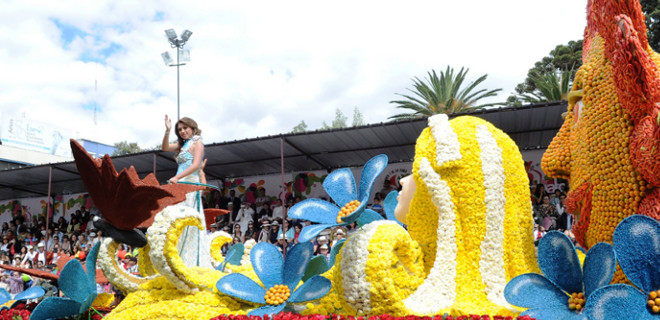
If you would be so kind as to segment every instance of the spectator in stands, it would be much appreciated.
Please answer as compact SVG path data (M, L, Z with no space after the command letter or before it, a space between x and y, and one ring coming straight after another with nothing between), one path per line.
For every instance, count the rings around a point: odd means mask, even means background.
M258 208L260 208L264 205L262 204L268 203L270 202L268 197L266 195L266 190L263 188L262 188L258 190L258 196L255 201L255 206Z
M71 250L72 249L68 234L62 237L62 242L60 246L60 249L66 252Z
M372 210L380 214L384 217L384 211L382 203L383 199L383 194L381 193L376 193L375 198L374 196L373 204L370 206L371 210Z
M258 212L256 216L257 220L270 219L272 214L272 211L268 202L264 202L259 208L258 206Z
M234 222L237 218L238 212L241 208L241 203L240 199L236 196L236 194L235 190L230 190L229 194L228 205L228 210L232 210L230 222Z
M278 219L283 219L284 217L284 208L283 203L281 199L277 199L276 202L276 204L272 211L271 216L273 220Z
M254 222L249 220L247 228L244 233L243 238L243 242L247 241L248 238L254 239L257 235L254 227Z
M2 224L2 228L0 232L3 237L6 236L6 235L9 230L9 226L7 222L5 222Z
M234 227L233 237L239 239L239 242L241 242L243 238L243 233L242 233L240 224L235 224Z
M27 245L27 251L23 257L21 263L24 264L29 261L34 261L37 253L33 246L31 245Z
M8 283L10 288L9 292L10 294L15 295L24 291L24 282L22 278L21 277L20 273L14 271L11 276L9 276L3 275L2 282Z
M253 216L255 212L251 207L249 203L245 201L242 203L242 207L237 214L236 223L240 225L240 230L247 230L248 225L249 221L253 221Z
M261 230L256 238L257 242L266 242L270 243L270 237L271 239L270 230L271 223L267 220L266 220L262 223L261 228Z
M288 242L292 242L293 241L295 237L295 233L293 229L291 228L290 227L290 220L286 219L282 221L282 226L278 232L278 240L280 235L284 234Z
M549 196L545 188L544 184L540 183L536 185L536 189L535 196L536 201L535 205L542 205L543 203L543 197L548 196L548 198L549 200Z
M271 224L270 230L271 234L270 243L277 243L277 238L279 230L279 225L278 221L273 221Z

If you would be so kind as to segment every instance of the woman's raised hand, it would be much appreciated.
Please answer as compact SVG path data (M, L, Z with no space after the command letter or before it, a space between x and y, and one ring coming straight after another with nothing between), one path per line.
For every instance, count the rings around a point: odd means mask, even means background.
M170 120L166 114L165 117L165 122L166 130L169 131L171 130L172 125L171 118Z

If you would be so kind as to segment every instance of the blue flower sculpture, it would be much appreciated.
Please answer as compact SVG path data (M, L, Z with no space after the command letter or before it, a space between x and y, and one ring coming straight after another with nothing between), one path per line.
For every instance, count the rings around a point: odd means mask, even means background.
M336 256L345 243L345 239L342 239L335 244L332 248L328 259L325 256L321 255L314 256L310 261L306 269L302 278L302 281L306 282L309 279L317 275L323 274L329 270L334 266L335 262Z
M309 241L315 238L319 233L327 228L339 225L346 225L356 221L365 210L372 211L374 215L379 215L366 207L376 178L380 175L387 165L388 159L386 155L378 155L368 161L363 168L359 186L359 190L356 186L355 179L350 169L346 168L339 169L334 171L327 176L323 182L324 189L337 205L329 202L318 199L307 199L293 206L288 212L288 216L294 219L299 219L308 220L319 224L304 227L299 236L300 243ZM359 206L348 215L341 218L341 222L338 222L339 213L344 206L355 199L360 202Z
M309 279L296 289L301 280L313 253L313 244L309 242L300 243L292 247L284 259L276 246L262 241L253 247L250 255L253 268L263 286L242 274L233 273L223 277L217 282L216 287L220 292L242 300L265 305L252 311L247 315L262 316L276 314L282 311L288 303L298 303L318 299L325 295L331 288L331 281L318 275ZM284 285L288 287L290 295L282 304L266 304L266 294L277 285Z
M42 297L45 293L45 289L39 286L34 286L36 287L31 287L17 294L13 298L4 288L0 288L0 309L14 308L18 304L25 300L32 299L36 299Z
M244 248L245 248L243 243L237 243L233 244L226 254L224 261L215 269L224 272L227 263L234 265L240 265L241 260L244 253Z
M598 243L587 252L583 269L581 266L574 246L567 236L557 231L550 231L540 241L538 247L538 262L541 270L545 276L534 273L523 274L512 279L505 287L504 294L508 302L517 306L529 309L521 314L534 318L547 320L558 319L589 319L590 310L589 303L593 298L592 293L597 289L610 283L613 277L616 266L616 260L612 246L606 243ZM583 300L578 309L570 309L569 304L569 295L574 293L582 293L587 306Z
M620 266L625 275L636 287L623 284L608 285L595 291L592 296L587 306L591 311L590 319L660 319L660 314L652 312L652 307L647 304L649 294L660 289L660 223L646 216L634 215L623 220L617 227L613 235L613 246Z
M71 259L62 269L59 276L58 283L60 289L66 297L49 297L40 302L34 310L30 318L31 320L56 319L78 315L88 310L91 306L97 296L96 289L96 262L101 242L97 242L90 252L86 259L86 273L78 259Z

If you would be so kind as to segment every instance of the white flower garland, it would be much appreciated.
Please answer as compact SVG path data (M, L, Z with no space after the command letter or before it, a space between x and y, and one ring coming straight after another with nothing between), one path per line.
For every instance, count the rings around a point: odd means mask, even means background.
M189 293L197 292L197 288L191 287L187 284L175 274L169 264L166 256L165 247L167 240L167 233L176 220L191 217L199 219L199 215L197 211L192 208L184 206L169 206L155 216L154 222L147 232L147 237L151 247L150 253L150 257L155 268L161 275L165 276L170 283L180 290ZM205 222L200 221L201 225Z
M503 164L502 151L492 134L485 125L478 125L476 129L476 137L481 150L481 160L484 179L486 213L485 211L486 231L481 246L481 257L479 266L486 293L489 300L497 305L508 306L513 310L506 301L503 293L506 282L504 259L504 223L506 198L504 192L505 175Z
M447 114L439 114L428 118L428 124L436 144L436 159L437 166L441 166L447 162L452 161L459 160L463 157L460 152L460 145L457 135L450 126Z
M412 311L411 314L422 315L420 314L432 315L437 314L441 309L453 305L456 299L457 250L456 241L455 213L449 186L432 167L428 159L422 158L420 163L419 174L431 195L431 199L438 212L437 247L434 264L426 278L416 291L404 300L405 306Z
M356 310L357 315L369 315L371 311L370 291L371 285L366 278L366 269L369 256L368 246L371 239L381 225L394 222L385 220L381 220L370 223L357 232L347 240L342 248L342 256L340 266L345 301Z
M119 244L110 238L104 238L101 243L98 258L99 265L109 282L116 286L126 293L129 293L138 290L140 285L158 276L156 275L149 277L139 277L127 272L117 263L116 252Z
M252 249L256 243L255 239L250 239L244 243L244 251L240 264L243 266L247 266L251 265L250 254Z

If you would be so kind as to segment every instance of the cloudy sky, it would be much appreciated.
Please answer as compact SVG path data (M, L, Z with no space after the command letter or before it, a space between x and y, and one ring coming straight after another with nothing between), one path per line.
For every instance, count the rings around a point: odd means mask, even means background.
M288 132L303 119L311 130L321 127L323 121L331 122L338 108L351 119L354 108L358 107L367 123L383 122L398 112L389 102L411 87L413 77L424 77L429 69L444 70L447 65L470 68L468 79L473 80L483 74L489 74L484 89L503 88L496 101L503 101L524 78L528 69L557 45L582 38L585 21L586 0L531 1L527 0L403 1L143 1L97 0L85 1L3 0L0 18L0 116L17 116L71 129L74 138L83 138L109 144L124 140L138 142L141 147L152 147L162 140L164 114L176 117L176 68L165 66L159 54L171 49L164 34L165 29L173 28L180 34L185 28L194 32L184 49L190 49L191 62L181 68L181 115L195 118L201 126L205 143L219 142Z

